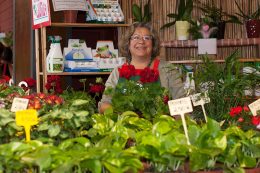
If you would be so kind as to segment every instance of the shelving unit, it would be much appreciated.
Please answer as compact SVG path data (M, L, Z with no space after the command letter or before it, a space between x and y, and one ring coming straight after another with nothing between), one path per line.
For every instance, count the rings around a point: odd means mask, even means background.
M109 72L72 72L52 73L47 73L46 69L47 45L47 38L46 27L43 27L43 28L35 30L35 35L36 65L36 70L37 92L41 92L41 87L44 92L45 90L44 86L47 81L47 75L59 75L63 76L84 75L107 75L111 73ZM94 27L98 28L119 27L126 27L130 25L131 24L107 24L79 23L52 23L51 26L47 26L50 27L63 27L71 28L76 27L87 28Z
M241 62L259 62L260 60L260 54L259 55L260 50L259 48L260 42L260 38L243 38L241 39L225 39L217 40L217 46L218 48L223 47L233 47L252 46L257 46L257 56L259 56L259 57L241 58L240 59ZM193 48L197 48L198 46L198 41L196 40L188 40L182 41L176 40L172 40L170 41L165 41L161 42L161 45L162 49L161 49L163 58L164 57L168 57L166 55L166 49L171 49L188 48L186 49ZM198 60L178 60L174 61L170 61L171 63L178 64L192 64L199 63L202 61ZM224 62L224 61L223 57L222 59L216 59L213 61L218 62Z

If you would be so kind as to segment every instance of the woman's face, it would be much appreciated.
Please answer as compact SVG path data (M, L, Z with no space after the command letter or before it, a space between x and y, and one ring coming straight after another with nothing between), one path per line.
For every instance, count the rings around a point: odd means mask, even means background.
M150 58L152 53L152 37L150 32L147 28L139 27L140 28L136 28L136 29L132 36L131 36L129 49L131 54L132 58Z

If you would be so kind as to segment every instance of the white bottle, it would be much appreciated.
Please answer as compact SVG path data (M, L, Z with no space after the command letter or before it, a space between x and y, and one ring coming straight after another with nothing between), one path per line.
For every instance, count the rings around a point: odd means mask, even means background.
M61 46L60 43L61 37L57 36L50 36L49 38L52 42L50 46L50 48L49 52L47 56L47 72L51 73L62 72L63 72L64 66L64 60L63 55L61 50Z

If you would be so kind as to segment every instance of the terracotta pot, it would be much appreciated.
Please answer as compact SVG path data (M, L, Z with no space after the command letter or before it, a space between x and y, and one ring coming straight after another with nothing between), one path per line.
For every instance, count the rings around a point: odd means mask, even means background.
M247 22L246 20L246 25L247 37L250 38L258 38L260 35L260 20L248 20Z
M76 10L65 10L64 13L64 22L67 23L76 23L77 21L77 17L78 11Z
M253 168L251 169L245 169L245 173L260 173L260 168Z

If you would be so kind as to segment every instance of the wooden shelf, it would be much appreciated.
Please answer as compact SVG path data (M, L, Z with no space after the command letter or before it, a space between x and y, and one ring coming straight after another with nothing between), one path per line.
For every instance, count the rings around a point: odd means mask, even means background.
M260 38L243 38L241 39L223 39L217 40L217 46L220 47L226 47L239 46L243 46L256 45L260 44ZM198 47L198 41L196 40L186 40L182 41L178 40L173 40L169 41L162 41L161 43L161 47L168 48L194 48Z
M46 73L46 75L58 75L62 76L71 75L108 75L112 72L62 72L58 73ZM43 73L40 73L40 75L43 75Z
M170 63L175 64L194 64L201 63L204 61L200 60L179 60L175 61L169 61ZM251 59L246 58L242 58L238 60L241 62L260 62L260 58L249 58ZM222 63L226 61L223 59L217 59L215 60L211 60L214 62Z
M131 25L129 24L106 24L90 23L51 23L51 26L54 27L126 27Z

